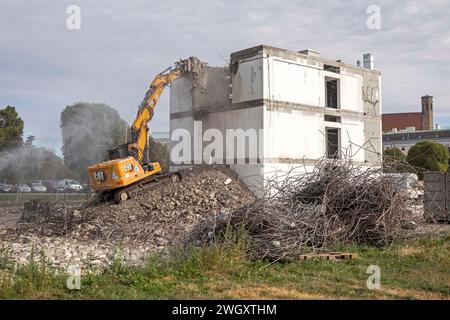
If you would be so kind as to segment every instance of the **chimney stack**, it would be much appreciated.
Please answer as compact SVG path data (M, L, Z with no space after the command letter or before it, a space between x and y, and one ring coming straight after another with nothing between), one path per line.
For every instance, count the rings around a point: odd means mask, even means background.
M434 126L433 121L433 96L426 95L422 97L421 98L422 105L423 125L423 130L433 130Z
M372 53L368 53L363 55L363 67L367 69L373 70L375 69L374 64L374 54Z

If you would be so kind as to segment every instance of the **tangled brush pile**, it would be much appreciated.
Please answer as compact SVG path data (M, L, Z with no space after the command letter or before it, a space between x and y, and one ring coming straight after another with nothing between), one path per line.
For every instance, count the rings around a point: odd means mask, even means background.
M254 259L262 259L277 260L292 257L306 251L324 250L333 245L346 243L367 244L380 246L387 245L396 239L407 237L412 229L420 223L422 218L413 215L408 204L412 201L408 193L399 186L397 181L383 174L381 167L363 168L354 165L351 161L342 161L319 160L311 173L295 174L293 170L283 177L276 177L269 179L263 192L264 196L226 216L219 216L200 225L188 236L187 243L210 241L212 233L219 238L225 236L230 226L235 230L244 230L248 238L249 252Z

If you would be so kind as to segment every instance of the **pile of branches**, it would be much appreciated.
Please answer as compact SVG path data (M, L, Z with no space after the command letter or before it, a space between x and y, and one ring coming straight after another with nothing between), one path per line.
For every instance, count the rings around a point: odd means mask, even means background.
M410 196L391 177L383 175L381 167L363 168L355 165L349 160L335 160L323 159L316 162L314 171L307 173L298 173L300 168L293 169L284 176L276 176L268 180L260 198L227 216L220 216L207 221L198 227L187 239L188 244L195 240L198 244L219 237L223 238L230 229L244 231L248 238L249 252L254 259L262 259L277 260L292 257L301 253L323 250L341 244L351 243L381 246L389 245L393 240L409 236L411 232L422 220L421 215L415 215L409 210Z

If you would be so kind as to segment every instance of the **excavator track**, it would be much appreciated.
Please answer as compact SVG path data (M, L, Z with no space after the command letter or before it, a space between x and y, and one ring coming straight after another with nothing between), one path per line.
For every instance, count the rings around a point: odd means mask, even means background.
M150 190L165 184L170 183L178 183L182 178L181 172L172 172L164 174L157 175L153 175L126 187L110 191L101 195L100 198L101 201L107 201L114 200L115 203L118 204L131 198L144 194Z

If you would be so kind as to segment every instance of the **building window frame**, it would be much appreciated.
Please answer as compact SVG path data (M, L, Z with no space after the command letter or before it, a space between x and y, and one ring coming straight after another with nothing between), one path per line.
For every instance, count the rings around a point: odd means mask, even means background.
M340 102L341 98L340 89L341 84L340 83L340 79L335 77L325 76L324 80L325 94L325 106L326 108L335 109L339 109L341 108L341 104ZM329 85L334 82L335 83L335 87L334 89L332 85ZM331 90L335 91L335 95L334 93L329 91Z
M341 159L341 128L332 126L329 127L325 127L325 149L326 147L325 154L327 159L331 159L336 160Z

